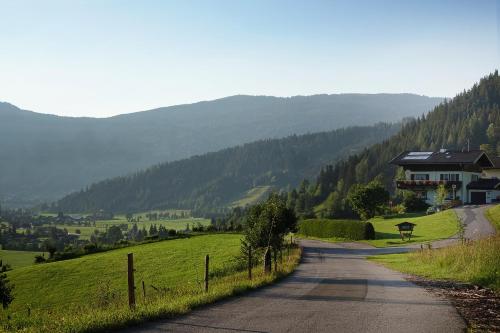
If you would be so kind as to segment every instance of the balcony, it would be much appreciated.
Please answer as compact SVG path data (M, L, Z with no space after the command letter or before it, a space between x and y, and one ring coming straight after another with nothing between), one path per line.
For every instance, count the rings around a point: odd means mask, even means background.
M462 185L462 181L448 181L442 180L438 181L426 180L401 180L396 181L397 189L413 189L411 190L420 189L436 189L439 185L443 185L447 188L452 188L454 184L456 189L460 189Z

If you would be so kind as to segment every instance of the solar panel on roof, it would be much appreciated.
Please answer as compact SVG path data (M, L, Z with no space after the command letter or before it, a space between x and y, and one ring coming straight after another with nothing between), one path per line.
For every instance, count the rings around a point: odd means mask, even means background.
M425 160L429 158L433 153L434 152L410 152L402 159L405 160Z

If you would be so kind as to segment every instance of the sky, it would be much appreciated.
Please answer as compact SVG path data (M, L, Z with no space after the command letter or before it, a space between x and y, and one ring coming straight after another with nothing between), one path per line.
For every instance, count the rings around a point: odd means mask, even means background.
M0 100L32 111L69 116L104 117L166 106L214 99L238 94L286 96L332 93L413 93L431 96L451 97L470 87L482 77L500 67L500 1L477 0L463 1L353 1L231 0L127 1L123 0L53 1L0 0Z

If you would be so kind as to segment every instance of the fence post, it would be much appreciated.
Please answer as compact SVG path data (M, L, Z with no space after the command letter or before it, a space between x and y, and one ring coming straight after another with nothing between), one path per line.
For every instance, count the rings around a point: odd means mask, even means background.
M205 292L208 292L209 284L209 255L207 254L205 258Z
M142 283L143 295L144 301L146 298L146 292L145 283L143 279Z
M250 281L252 278L252 250L250 246L248 249L248 277Z
M135 305L135 289L134 278L133 257L133 253L129 253L127 256L128 260L128 291L129 307L134 309Z
M271 248L267 247L265 252L264 259L264 272L267 274L271 272L271 266L272 268L271 259L271 254L270 249Z

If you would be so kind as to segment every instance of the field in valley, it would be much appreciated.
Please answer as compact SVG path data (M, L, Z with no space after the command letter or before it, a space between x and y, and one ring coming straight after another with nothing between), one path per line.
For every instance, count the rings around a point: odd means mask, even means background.
M15 285L14 295L15 299L7 311L0 312L0 321L5 329L26 329L26 331L61 332L95 331L118 327L135 322L183 313L195 306L202 304L270 282L279 275L264 276L256 269L253 281L246 279L246 268L236 260L240 250L240 234L214 234L145 244L86 256L76 259L20 268L8 272L8 277ZM135 275L137 290L137 310L129 311L127 304L127 256L130 252L134 253ZM210 254L210 269L211 275L210 290L207 294L202 289L204 256ZM291 272L299 257L295 256L292 261L285 258L282 272ZM146 287L146 298L142 293L142 280ZM6 320L8 313L13 319ZM32 316L27 316L29 307Z
M22 267L34 265L34 256L39 255L45 254L43 252L25 251L0 250L0 260L2 260L4 264L10 265L12 269L16 269Z

